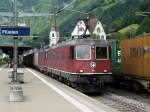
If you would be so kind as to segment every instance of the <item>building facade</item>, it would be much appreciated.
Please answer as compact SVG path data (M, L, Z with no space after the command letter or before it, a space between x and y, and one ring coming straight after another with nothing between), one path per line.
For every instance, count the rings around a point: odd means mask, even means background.
M100 40L106 40L106 34L102 25L100 21L96 19L91 19L84 21L85 20L81 20L77 22L77 24L74 29L72 33L71 34L72 38L79 38L83 36L83 35L87 35L88 36L93 34L99 37Z
M58 29L56 25L56 19L52 24L51 29L49 35L49 46L51 46L57 44L59 40L60 36Z

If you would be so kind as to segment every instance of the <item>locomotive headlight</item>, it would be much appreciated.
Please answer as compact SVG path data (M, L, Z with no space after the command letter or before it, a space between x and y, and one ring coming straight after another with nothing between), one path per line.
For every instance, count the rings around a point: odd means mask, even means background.
M83 73L85 71L83 70L79 70L79 73Z
M108 71L109 70L104 70L104 73L107 73Z
M93 44L92 49L95 49L95 46Z

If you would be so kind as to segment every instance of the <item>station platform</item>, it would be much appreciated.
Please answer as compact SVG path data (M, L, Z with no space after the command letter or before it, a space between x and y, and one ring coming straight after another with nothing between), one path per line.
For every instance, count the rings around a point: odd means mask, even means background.
M18 71L24 72L24 79L25 83L23 84L19 84L19 86L21 86L23 90L24 100L23 102L10 102L9 99L10 86L13 84L10 84L10 80L8 77L9 72L13 70L9 68L2 67L1 69L0 67L0 111L3 112L117 112L117 111L85 95L80 92L73 89L49 77L45 76L39 72L32 69L26 68L19 68Z

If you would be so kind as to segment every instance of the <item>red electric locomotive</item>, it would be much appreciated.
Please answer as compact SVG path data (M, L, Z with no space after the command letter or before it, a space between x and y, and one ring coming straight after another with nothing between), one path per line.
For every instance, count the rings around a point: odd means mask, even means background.
M45 71L52 74L52 76L57 77L59 80L64 81L69 85L78 89L79 89L84 92L95 92L101 90L98 88L103 87L104 83L107 83L112 81L112 77L111 76L112 72L111 51L110 42L106 40L100 40L82 39L73 39L75 40L71 40L63 42L46 49L42 49L39 51L38 60L38 66L40 70Z

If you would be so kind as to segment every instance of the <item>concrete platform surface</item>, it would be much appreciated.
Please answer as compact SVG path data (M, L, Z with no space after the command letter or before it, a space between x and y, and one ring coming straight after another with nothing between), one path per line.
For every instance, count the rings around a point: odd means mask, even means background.
M24 102L9 102L9 95L10 91L9 90L11 85L8 76L9 72L13 69L7 68L0 68L0 112L118 112L110 108L83 94L59 82L55 80L45 76L37 71L36 71L32 69L25 68L20 68L19 71L24 72L24 79L25 83L23 84L14 84L21 86L23 90L24 98Z

